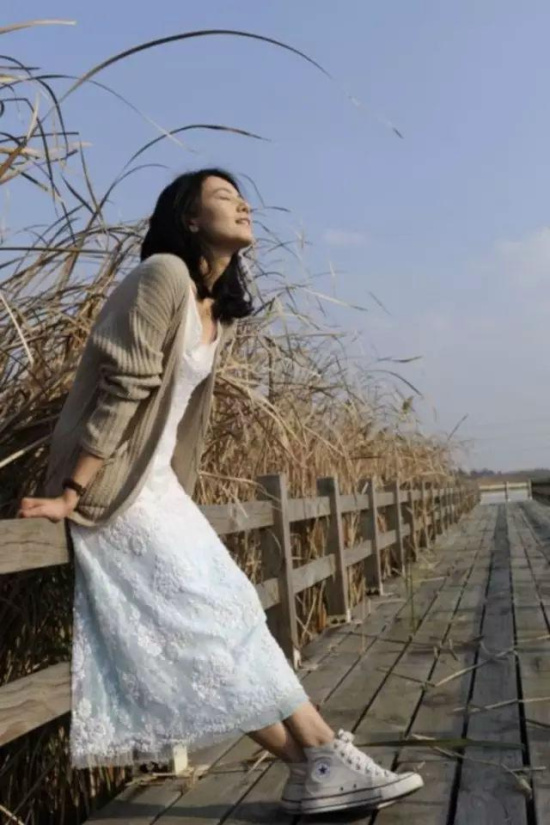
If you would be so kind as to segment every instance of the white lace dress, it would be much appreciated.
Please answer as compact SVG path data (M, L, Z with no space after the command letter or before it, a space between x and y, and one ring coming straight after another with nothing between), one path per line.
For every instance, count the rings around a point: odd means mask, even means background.
M170 465L178 425L194 387L208 376L219 337L210 344L201 344L202 327L196 303L190 299L184 349L176 373L172 407L142 490L128 509L106 527L87 527L69 522L75 557L75 580L70 747L72 765L79 768L166 760L174 744L184 744L192 751L237 733L255 730L286 718L308 697L265 622L266 617L254 587L235 562L207 519L181 486Z

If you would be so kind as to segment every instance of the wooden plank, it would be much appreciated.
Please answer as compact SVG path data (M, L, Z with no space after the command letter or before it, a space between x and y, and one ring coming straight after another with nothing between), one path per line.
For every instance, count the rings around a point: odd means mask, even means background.
M288 506L288 515L290 523L311 519L328 516L330 512L329 502L326 497L303 497L305 498L289 499Z
M134 784L125 789L116 797L89 817L85 822L100 822L104 825L111 825L123 823L127 825L149 825L154 822L157 813L165 810L171 806L179 799L189 784L188 780L170 779L158 784Z
M456 674L461 674L437 687L421 691L421 698L409 733L410 737L421 736L456 739L461 737L464 725L465 709L461 713L454 712L467 704L473 673L467 669L474 663L479 645L479 634L492 552L491 529L494 519L493 513L483 513L484 531L477 547L473 539L469 559L472 563L468 577L464 582L458 604L444 644L441 649L429 678L433 685ZM417 770L422 774L425 784L420 791L384 812L384 825L407 825L418 820L425 825L448 825L458 762L437 753L432 749L404 748L398 755L398 770ZM395 750L385 749L379 754L375 754L386 766L396 767ZM420 687L412 683L403 687L407 693ZM449 589L456 587L449 578ZM423 658L427 652L421 652Z
M305 589L333 575L336 569L335 562L335 557L333 553L329 555L320 557L299 567L295 568L292 573L294 594L298 594Z
M429 549L430 545L429 520L427 495L426 490L426 484L423 480L421 483L421 519L423 528L422 532L423 540L423 546Z
M466 735L470 738L522 744L517 691L515 658L511 655L490 660L489 656L512 648L514 644L512 597L510 585L510 555L507 533L505 508L502 504L498 509L497 522L494 535L493 564L486 602L483 623L484 650L487 664L475 671L471 703L479 709L497 703L508 703L489 712L480 712L469 716ZM521 750L499 747L498 753L483 747L468 747L465 752L465 760L462 767L454 821L454 825L469 825L473 822L482 822L487 825L501 825L505 822L523 825L527 822L526 801L517 782L502 767L517 769L523 765Z
M437 652L451 630L452 624L464 587L455 586L453 577L448 575L414 634L413 643L409 643L396 665L388 675L383 690L377 696L364 719L356 730L358 738L381 741L398 738L405 733L414 717L418 704L424 693L437 659ZM461 557L456 564L463 579L465 573L468 578L475 559L475 552L470 552L467 557ZM431 735L429 729L426 734Z
M378 597L385 614L379 609L375 616L366 620L365 625L373 635L363 637L361 631L348 635L344 643L339 646L336 655L327 659L325 672L320 669L311 674L308 684L308 692L313 699L321 704L323 715L333 727L352 727L363 712L370 695L374 695L384 677L384 673L378 673L371 657L373 651L377 662L390 665L398 658L403 648L403 641L390 641L383 647L383 635L394 635L394 623L391 619L406 612L407 602L398 603ZM224 822L228 825L239 825L249 821L271 822L277 825L291 821L278 808L276 801L281 791L281 770L273 764ZM432 601L435 583L429 582L423 588L429 592L428 599ZM326 678L332 681L332 691L326 691ZM398 587L398 592L406 592L402 580ZM318 688L325 689L325 698ZM313 819L309 817L305 821L313 823ZM338 685L334 689L335 677Z
M382 508L391 507L395 504L395 495L393 490L384 489L379 491L377 497L377 504L378 508Z
M368 494L364 493L358 493L344 494L340 496L341 513L355 512L367 509L370 507Z
M66 525L62 522L55 524L46 519L10 519L1 521L2 527L0 542L0 575L68 563L69 555ZM255 501L236 502L220 505L199 505L202 512L219 535L225 535L272 526L272 508L269 501L260 499ZM290 523L330 515L330 506L326 497L311 497L288 500L288 519ZM357 493L339 496L339 506L341 514L369 509L369 495ZM382 507L394 504L394 493L383 492L379 496ZM415 502L421 498L420 491L413 491L412 497Z
M395 533L395 540L393 550L391 555L392 567L398 574L403 575L405 568L405 553L403 527L402 505L401 496L400 483L397 477L393 484L394 505L389 512L389 525L391 532Z
M379 532L378 537L378 545L380 552L396 544L397 539L397 535L396 530L392 529L384 532Z
M48 667L38 672L10 682L0 688L0 746L5 744L54 719L70 711L71 705L70 674L70 665L66 662Z
M201 505L200 508L202 512L219 535L223 535L267 527L273 524L272 515L272 509L268 501L259 499L255 501L233 502L221 505Z
M376 695L381 683L387 681L389 674L379 667L390 662L394 665L400 660L415 636L414 625L419 624L416 633L421 632L422 624L430 609L434 604L447 578L446 574L456 566L457 561L453 554L449 552L440 560L435 569L443 576L426 577L419 585L414 597L414 616L411 612L411 600L407 600L402 606L390 626L377 634L372 645L361 659L356 672L350 673L338 688L333 697L334 709L338 723L342 723L349 728L355 724L353 713L355 708L357 715L356 719L363 715L369 704L367 696L372 690L372 698ZM419 576L423 568L428 572L428 567L420 566Z
M430 485L431 489L431 495L430 499L431 503L431 512L433 528L433 540L435 541L440 533L442 532L440 524L440 515L439 492L439 488L433 483Z
M64 522L54 523L47 519L40 519L10 519L1 521L0 558L0 574L4 574L68 563L69 555L67 537Z
M317 490L320 495L327 496L329 500L330 512L326 540L324 550L326 556L333 556L333 573L327 582L325 587L328 615L334 617L338 617L345 621L350 620L348 574L344 556L345 552L342 523L342 516L340 508L338 479L332 476L317 479Z
M345 554L346 564L349 568L349 566L365 559L372 554L372 543L369 539L358 543L350 548L346 548Z
M229 808L238 803L255 784L264 772L260 771L245 771L218 773L211 773L198 782L189 792L183 795L163 813L152 821L166 825L213 825L221 821Z
M266 610L280 603L279 586L279 582L278 578L273 577L255 585L259 597L263 608Z
M258 476L259 496L270 500L273 513L273 526L260 530L260 538L262 553L262 560L266 579L277 576L279 583L279 604L267 611L267 619L270 629L288 658L295 668L299 663L300 657L296 608L293 586L293 563L288 514L288 501L286 479L284 474Z
M415 509L416 509L413 492L409 489L407 501L404 508L404 518L405 524L403 530L403 536L408 539L405 543L405 562L415 560L418 556L418 547L417 538L418 534L416 514Z
M360 512L359 527L362 538L370 539L372 552L365 560L364 567L364 573L367 592L374 591L383 594L382 573L381 566L380 535L378 523L376 477L366 479L360 479L360 486L361 490L368 484L369 510Z
M525 729L527 740L529 765L546 766L546 771L532 773L533 801L538 825L543 825L550 810L550 719L550 640L548 636L548 620L541 597L550 584L550 571L541 547L550 527L550 513L543 515L542 524L537 518L531 523L531 514L537 509L530 502L523 507L515 504L507 509L510 541L512 577L514 596L514 611L517 645L517 657L520 675ZM541 539L537 534L542 526Z

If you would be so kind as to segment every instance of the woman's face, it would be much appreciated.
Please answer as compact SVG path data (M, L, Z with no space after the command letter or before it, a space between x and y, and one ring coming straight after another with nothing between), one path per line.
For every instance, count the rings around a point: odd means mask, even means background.
M224 179L216 176L210 176L205 179L202 185L200 209L198 215L189 220L189 228L193 231L200 231L206 242L215 249L220 249L232 254L252 244L254 239L252 227L250 206L242 197L234 186Z

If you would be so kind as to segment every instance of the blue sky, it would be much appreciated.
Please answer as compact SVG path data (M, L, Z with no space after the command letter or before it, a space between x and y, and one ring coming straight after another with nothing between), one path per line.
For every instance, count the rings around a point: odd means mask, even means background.
M474 442L467 464L498 469L550 465L550 385L546 355L550 306L550 172L548 140L550 117L548 94L550 5L542 0L519 4L513 0L462 0L458 3L429 0L320 0L234 1L227 0L87 3L27 0L24 19L52 17L78 20L76 27L35 29L3 37L2 51L51 71L79 74L111 54L148 39L201 28L243 29L283 40L318 60L339 82L333 83L291 54L249 41L218 37L177 44L134 57L98 77L168 129L195 122L215 122L245 128L270 138L267 144L232 136L195 134L186 138L196 154L167 144L146 158L166 167L144 170L119 189L115 208L124 219L147 214L159 189L178 171L215 162L254 178L267 202L288 207L293 214L281 224L283 233L302 231L310 244L306 260L318 289L369 309L368 314L326 303L327 319L359 336L351 352L367 366L378 357L423 356L420 361L400 369L425 395L417 407L428 430L446 432L467 415L460 433ZM133 152L157 133L148 123L100 90L85 87L67 101L67 119L91 145L87 154L96 182L107 185ZM17 194L2 203L14 228L28 204ZM3 0L4 23L21 20L20 3ZM405 136L400 141L385 123L392 121ZM351 103L345 89L362 101L361 108ZM388 310L388 315L370 298L373 292Z

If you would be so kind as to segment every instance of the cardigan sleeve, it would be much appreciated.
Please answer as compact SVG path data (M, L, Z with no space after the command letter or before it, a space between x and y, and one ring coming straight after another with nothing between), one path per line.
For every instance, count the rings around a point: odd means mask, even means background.
M141 401L162 383L164 360L163 346L167 333L188 281L179 274L179 278L165 265L153 260L153 265L141 265L139 276L124 295L124 301L117 300L91 331L87 345L93 350L98 366L97 395L94 407L84 426L79 442L87 452L104 459L109 458L121 442L127 426ZM158 259L167 256L152 256Z

